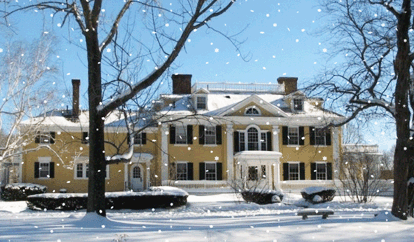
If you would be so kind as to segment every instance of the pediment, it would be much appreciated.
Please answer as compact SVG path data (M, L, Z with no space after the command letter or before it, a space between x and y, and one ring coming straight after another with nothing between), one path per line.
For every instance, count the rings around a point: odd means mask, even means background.
M222 113L222 116L242 116L263 117L286 117L287 115L285 112L276 106L262 99L258 95L253 95L249 97L238 103L237 103ZM256 109L259 113L253 112L245 113L251 108Z

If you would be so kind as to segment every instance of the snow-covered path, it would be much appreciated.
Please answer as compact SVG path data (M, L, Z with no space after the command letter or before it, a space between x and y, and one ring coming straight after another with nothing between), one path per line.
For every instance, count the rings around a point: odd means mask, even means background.
M120 211L109 211L108 216L109 220L102 220L94 216L83 218L86 212L34 212L25 209L25 204L21 202L13 203L0 202L0 241L112 241L126 235L125 241L414 241L414 220L400 221L393 218L387 211L391 198L385 198L374 204L361 206L356 204L334 202L320 206L329 206L335 210L335 214L324 221L320 216L312 216L305 220L295 214L298 208L290 205L272 205L260 206L252 204L239 203L229 195L217 196L189 196L189 206L172 210Z

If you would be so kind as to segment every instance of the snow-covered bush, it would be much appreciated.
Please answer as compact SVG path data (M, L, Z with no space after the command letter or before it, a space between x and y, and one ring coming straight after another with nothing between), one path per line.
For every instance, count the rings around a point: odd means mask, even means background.
M283 199L284 194L279 191L273 190L246 190L241 192L241 194L243 198L246 202L251 202L259 204L261 204L280 203Z
M2 200L7 201L21 201L26 200L28 196L36 194L41 194L46 192L47 188L47 187L42 185L29 183L11 183L13 184L8 184L4 187L1 190L1 196Z
M308 188L304 188L301 192L303 198L307 201L314 204L318 203L322 203L330 201L332 201L335 196L335 189L331 188L321 187L306 187Z
M105 193L106 201L106 209L136 209L159 208L172 208L185 205L187 202L188 193L181 189L170 187L151 187L148 191L138 192L109 192ZM86 208L87 204L87 193L49 193L47 194L41 194L28 197L28 206L30 209L65 210L77 210Z

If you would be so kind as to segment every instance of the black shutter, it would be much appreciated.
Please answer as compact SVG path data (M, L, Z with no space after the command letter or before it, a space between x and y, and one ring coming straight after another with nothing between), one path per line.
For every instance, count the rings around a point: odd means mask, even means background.
M310 139L310 145L315 145L315 127L309 127Z
M239 152L239 132L235 131L233 135L234 137L234 153Z
M50 172L49 176L50 178L54 178L54 162L50 162L49 164L50 168Z
M39 162L35 162L34 175L35 178L39 178L39 173L40 163Z
M304 145L304 138L303 140L304 134L304 127L300 126L299 129L299 145Z
M272 132L268 131L270 132L267 132L267 151L272 151Z
M89 140L88 136L88 132L82 132L82 138L81 143L84 144L88 144Z
M205 180L205 164L204 162L200 162L199 165L199 180Z
M217 172L217 180L222 180L222 163L216 163L217 165L216 164Z
M326 145L329 146L331 145L331 131L332 130L328 129L326 131Z
M189 162L187 164L188 173L188 177L187 175L188 180L193 180L193 163Z
M169 133L170 137L170 144L175 144L175 126L171 125L170 124L170 129Z
M282 128L283 144L284 145L288 145L288 128L287 126L283 126Z
M141 134L141 144L146 144L146 134L147 133L143 132Z
M35 137L35 143L40 143L40 132L38 131Z
M204 145L206 143L204 142L205 140L204 136L205 132L205 126L203 125L199 125L199 144L202 145L200 144Z
M126 138L128 146L130 145L130 135L128 132ZM135 144L135 139L134 142Z
M216 128L216 144L221 145L222 143L222 127L219 125L217 125Z
M54 132L50 132L50 137L51 135L50 139L50 143L53 144L55 143L55 139L56 133Z
M193 126L191 125L187 125L187 144L193 144L193 128L192 130Z
M305 164L302 162L300 162L300 180L305 180Z
M327 180L332 180L333 175L332 172L332 163L327 163Z
M288 180L289 178L289 174L288 170L289 168L289 164L287 163L283 163L283 180Z
M311 180L316 180L316 170L315 172L316 168L316 163L311 163Z

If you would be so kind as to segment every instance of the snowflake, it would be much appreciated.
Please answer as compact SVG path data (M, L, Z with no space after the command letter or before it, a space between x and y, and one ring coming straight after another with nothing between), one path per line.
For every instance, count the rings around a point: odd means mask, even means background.
M215 50L216 53L220 51L219 50L217 47Z

